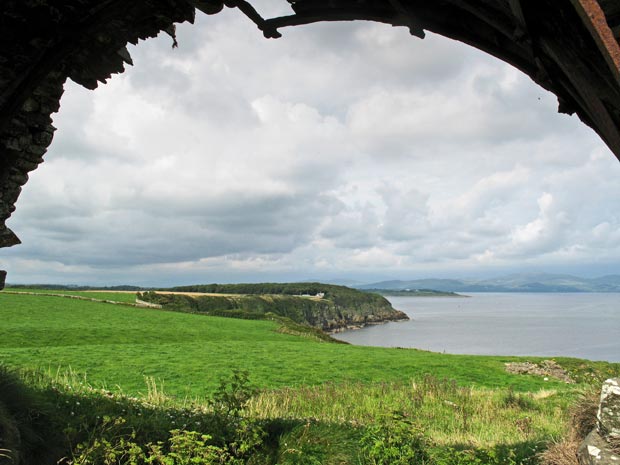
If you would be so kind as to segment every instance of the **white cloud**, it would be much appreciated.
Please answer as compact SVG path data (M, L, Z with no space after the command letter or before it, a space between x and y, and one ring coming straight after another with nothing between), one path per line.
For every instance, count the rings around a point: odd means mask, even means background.
M514 255L524 255L541 254L547 252L551 248L556 249L561 248L563 244L562 237L565 225L567 227L567 222L565 213L561 211L556 211L553 196L545 191L537 201L539 209L538 217L524 225L517 226L510 236L511 241L507 253Z
M283 39L267 41L245 17L228 10L214 17L199 17L196 25L179 26L179 49L172 50L167 36L141 44L132 52L136 66L92 93L69 83L55 124L59 129L44 165L30 177L10 224L25 244L1 253L11 281L172 283L235 280L298 279L321 276L404 276L414 274L606 263L620 268L619 164L593 133L576 119L556 114L556 99L514 69L475 50L431 34L424 42L410 36L406 29L368 23L325 24L283 30Z

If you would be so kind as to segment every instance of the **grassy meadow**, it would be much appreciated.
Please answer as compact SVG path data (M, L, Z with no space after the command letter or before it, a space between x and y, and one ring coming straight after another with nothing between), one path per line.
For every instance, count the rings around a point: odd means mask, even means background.
M170 431L207 428L204 434L229 438L216 443L220 459L193 463L352 464L407 463L415 456L420 463L539 463L539 452L549 443L560 440L569 431L570 406L604 379L620 373L620 364L555 358L579 383L570 385L552 379L507 373L503 364L525 358L437 354L418 350L363 347L325 342L307 334L293 335L277 321L244 320L174 312L43 295L0 293L0 365L19 374L23 383L56 405L55 430L69 431L63 440L72 443L72 463L106 463L99 448L128 447L126 442L103 446L94 437L141 437L144 450L161 440L200 442L200 438L177 437ZM130 303L134 294L105 292L101 299ZM221 414L228 419L226 424L247 425L230 431L215 420ZM234 378L225 388L222 383L234 373L243 373L241 381ZM77 291L70 293L98 299L99 293ZM252 418L251 427L238 418ZM160 446L169 452L178 446ZM223 415L217 406L226 405ZM527 357L532 363L543 359Z
M485 357L461 355L447 355L415 350L366 347L324 343L278 332L278 323L269 321L253 321L135 308L46 296L0 294L0 317L3 322L0 332L0 362L9 367L32 368L55 372L69 369L85 375L92 385L134 394L144 391L146 376L164 383L167 392L180 398L205 396L215 388L220 379L230 374L232 369L246 370L255 384L262 388L272 388L345 382L404 382L430 374L436 377L454 379L459 385L486 387L510 387L517 391L553 388L566 389L562 383L532 377L509 375L504 371L504 363L518 359L513 357ZM116 300L116 295L108 294L109 299Z
M59 290L19 287L21 288L7 288L2 294L35 294L43 296L48 295L81 297L85 299L90 299L107 300L122 303L135 303L136 297L136 292L126 291L119 292L115 291L81 290Z

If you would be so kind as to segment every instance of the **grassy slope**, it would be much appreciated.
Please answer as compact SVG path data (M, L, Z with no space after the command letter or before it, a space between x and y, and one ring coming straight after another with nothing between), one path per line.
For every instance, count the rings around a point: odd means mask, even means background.
M259 387L270 388L348 381L406 381L431 373L436 377L454 379L462 385L473 385L486 387L509 386L516 390L534 390L553 387L564 388L562 384L531 377L510 375L504 372L504 363L515 357L491 357L439 354L414 350L376 348L329 344L276 332L277 324L269 321L248 321L125 307L53 297L0 294L0 361L8 366L51 369L70 369L86 374L90 382L96 385L119 386L128 394L145 390L144 376L150 376L164 381L167 393L179 396L200 396L212 391L219 379L229 374L233 367L248 370L252 379Z
M0 294L0 364L21 368L68 369L87 374L90 384L116 389L117 384L126 393L144 393L148 408L141 407L141 401L101 395L86 389L79 376L54 376L54 388L49 390L49 381L28 381L56 404L49 430L74 432L49 444L75 443L93 435L103 415L123 416L145 441L164 439L167 431L187 423L190 428L203 428L203 401L195 412L185 409L184 396L199 397L212 392L220 380L229 376L233 368L247 369L254 384L267 389L251 402L250 415L271 420L269 446L280 465L307 463L340 464L369 464L374 462L360 459L360 438L367 425L373 425L396 410L426 433L436 464L537 463L536 454L546 443L565 434L567 409L580 388L532 377L508 375L502 365L516 357L455 356L411 350L374 348L331 344L280 333L276 322L239 320L135 308L55 297ZM557 359L587 380L619 372L620 364L593 363L572 359ZM147 394L145 375L163 380L166 393L176 395L176 399L157 398L152 383ZM462 448L470 457L465 461L453 451ZM396 445L407 445L410 438L400 438ZM444 378L454 379L457 383L440 381ZM109 300L118 300L114 295L106 294Z

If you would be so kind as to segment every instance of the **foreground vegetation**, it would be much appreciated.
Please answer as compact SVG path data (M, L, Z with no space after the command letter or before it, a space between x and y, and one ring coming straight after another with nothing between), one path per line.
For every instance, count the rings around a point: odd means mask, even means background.
M60 463L91 464L141 463L172 464L198 463L325 464L407 464L412 463L441 464L534 464L548 443L567 434L566 408L572 398L553 391L519 394L509 391L459 387L453 382L428 376L418 383L397 383L343 384L259 392L249 384L246 373L235 372L208 397L190 402L167 397L152 380L145 394L137 398L94 389L79 376L69 373L52 377L36 372L20 372L21 381L12 373L0 372L0 399L5 403L0 416L0 429L20 432L12 437L4 435L2 445L18 463L35 464L54 463L64 456Z
M620 372L619 364L556 358L578 383L573 386L550 379L506 373L504 363L523 358L446 355L413 350L360 347L332 343L282 321L247 321L33 295L0 295L0 363L6 367L0 373L0 449L6 463L42 464L55 462L81 464L187 464L191 463L338 464L533 464L540 462L540 452L569 434L569 407L601 380Z

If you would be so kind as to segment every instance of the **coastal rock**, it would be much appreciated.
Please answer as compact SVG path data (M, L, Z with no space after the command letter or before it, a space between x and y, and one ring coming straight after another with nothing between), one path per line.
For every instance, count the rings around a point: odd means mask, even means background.
M381 324L394 321L405 321L410 319L404 312L390 308L380 309L375 309L373 313L368 314L360 313L355 313L349 309L341 309L339 311L339 318L335 319L324 319L320 325L314 325L329 333L335 333L353 329L360 329L366 326Z

